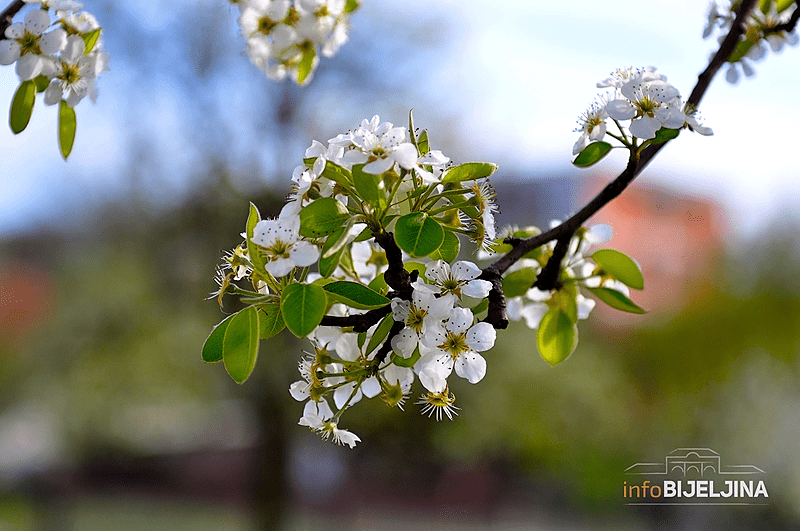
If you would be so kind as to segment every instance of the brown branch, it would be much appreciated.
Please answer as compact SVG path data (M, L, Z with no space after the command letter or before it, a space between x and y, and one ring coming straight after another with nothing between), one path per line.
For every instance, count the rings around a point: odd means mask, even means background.
M552 240L558 240L557 248L568 248L569 240L579 227L593 215L618 196L635 179L658 152L666 145L667 142L648 146L637 156L632 152L625 170L579 211L561 224L548 231L523 240L511 239L505 241L515 246L511 251L483 269L481 278L493 282L493 287L489 295L489 308L486 320L496 328L505 328L507 324L506 306L500 281L504 273L527 253ZM711 81L733 52L744 30L744 21L755 5L756 0L743 0L736 12L735 18L730 30L707 67L698 77L698 81L687 100L687 104L697 107L708 88ZM557 274L566 251L554 253L539 275L546 275L542 281L538 277L535 285L540 289L550 286L550 290L557 284Z
M5 31L12 23L13 17L25 6L25 2L22 0L15 0L0 13L0 39L5 38Z

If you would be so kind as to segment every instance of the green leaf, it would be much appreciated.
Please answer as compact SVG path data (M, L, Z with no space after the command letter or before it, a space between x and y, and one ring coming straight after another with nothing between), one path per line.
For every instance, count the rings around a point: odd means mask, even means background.
M375 175L363 172L364 164L359 164L352 167L352 175L354 186L360 198L365 202L377 208L384 208L387 204L385 185L380 175Z
M348 13L352 12L360 6L360 2L357 0L347 0L347 1L344 8L344 13Z
M367 310L382 307L392 302L389 299L361 284L347 281L335 281L324 286L324 290L336 300L356 309L363 309Z
M457 257L460 250L460 242L458 237L454 232L447 230L444 234L444 239L442 245L437 250L430 254L430 257L434 260L443 260L449 263L453 262Z
M62 156L66 160L71 152L74 142L76 131L76 115L74 109L68 105L65 100L61 100L59 110L58 133L59 144Z
M641 314L647 313L647 310L640 307L631 301L629 298L619 291L604 287L592 288L585 288L602 301L613 308L630 313Z
M680 129L671 129L663 127L656 132L655 137L650 140L650 144L659 144L678 137L680 133Z
M426 265L419 262L411 261L407 261L409 262L404 263L404 269L410 273L417 271L419 278L423 278L427 269Z
M280 305L276 301L276 303L264 305L258 308L260 312L259 319L259 337L262 339L267 339L273 337L283 330L285 326L280 310Z
M44 92L50 84L50 78L44 75L40 75L33 79L36 86L36 91L39 93Z
M417 139L417 145L420 156L423 156L429 152L430 150L427 130L423 130L420 134Z
M644 281L641 268L638 262L619 251L611 249L600 249L591 255L592 260L606 273L615 279L634 289L640 290L644 289Z
M96 44L99 38L102 28L97 28L89 32L81 34L81 36L85 43L85 48L84 55L88 54L92 51Z
M792 6L794 3L795 5L795 0L777 0L777 4L776 8L778 13L780 13Z
M373 352L384 340L388 335L394 323L394 319L391 313L380 322L368 344L367 348L364 352L367 356Z
M414 212L403 216L398 219L395 226L395 238L399 247L414 257L423 257L437 250L442 244L444 240L444 229L432 218L421 212Z
M315 238L328 235L332 233L343 226L350 216L350 214L345 206L339 201L333 198L328 197L319 199L300 209L300 217L301 223L299 232L302 236Z
M406 359L396 353L392 352L391 357L392 363L396 365L401 367L412 368L417 361L421 358L421 354L418 347L417 347L410 357Z
M537 334L537 345L542 358L553 366L565 360L576 348L578 341L578 330L575 324L564 311L556 307L549 310L540 322Z
M251 201L249 208L248 218L246 224L247 247L250 260L253 265L254 271L264 278L268 278L265 268L265 258L256 244L251 241L254 232L254 228L261 219L260 214L256 206Z
M419 150L417 140L413 118L413 108L409 112L409 117L408 128L410 140L413 145L418 148L418 152Z
M503 292L506 298L514 297L523 295L532 287L536 280L536 271L532 268L524 268L507 274L502 280Z
M332 248L338 245L340 241L346 243L349 230L349 227L342 227L329 235L324 244L321 251L321 256L319 262L319 271L322 276L327 278L334 272L340 261L342 255L346 248L344 245L339 246L338 250Z
M763 14L768 14L770 10L770 7L773 2L773 0L760 0L759 3L759 7Z
M34 80L29 80L21 83L15 93L11 105L9 119L9 124L12 131L15 134L22 132L27 126L29 122L35 102L36 88L36 84Z
M574 165L580 167L587 167L593 165L607 155L612 148L611 144L601 141L597 141L589 144L576 158L573 162Z
M232 318L236 314L231 314L213 328L205 342L202 349L202 360L207 363L215 363L223 360L223 342L226 330Z
M298 65L298 84L303 85L309 77L314 67L314 61L316 54L313 48L310 46L303 51L302 58Z
M280 309L285 323L291 332L298 337L304 337L314 330L319 324L324 316L327 303L327 297L323 288L315 284L292 283L284 288L281 297Z
M479 179L490 176L497 170L498 166L492 163L478 162L468 162L450 168L442 177L442 183L448 183Z
M353 185L351 172L345 168L333 162L328 160L323 171L320 176L326 178L335 182L348 191L352 190Z
M384 278L384 273L380 273L367 285L370 289L384 296L389 291L389 287Z
M476 316L482 312L488 310L489 302L488 298L484 298L486 299L481 300L481 302L471 309L474 315L476 315Z
M225 367L230 376L239 384L243 383L252 372L255 366L258 351L259 339L259 313L255 307L251 306L235 314L226 328L223 344L223 359Z

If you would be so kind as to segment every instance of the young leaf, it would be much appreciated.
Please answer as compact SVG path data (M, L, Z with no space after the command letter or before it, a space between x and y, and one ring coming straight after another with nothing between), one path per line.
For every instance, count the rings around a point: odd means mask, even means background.
M61 100L59 109L58 134L59 144L62 156L66 160L71 152L76 134L76 115L74 109L68 105L65 100Z
M223 360L223 342L226 330L232 318L235 314L231 314L215 326L203 345L202 352L202 360L207 363L215 363Z
M226 328L223 344L223 359L225 367L230 376L239 384L243 383L253 371L256 361L259 342L259 313L255 307L251 306L235 314Z
M389 289L388 285L385 280L384 273L380 273L369 283L368 287L372 290L382 295L388 293Z
M430 257L434 260L443 260L449 263L454 261L458 256L460 249L460 242L457 235L451 231L445 231L443 243L437 250L430 254Z
M607 273L624 284L634 289L641 290L644 288L644 281L640 265L633 259L621 252L611 249L600 249L592 254L591 258Z
M256 224L261 220L260 214L256 206L251 201L249 208L249 212L246 225L247 247L250 260L253 265L254 271L266 279L267 275L265 268L265 258L261 253L258 246L251 241Z
M259 337L262 339L267 339L276 335L286 327L280 312L280 305L277 303L260 306L259 309L260 313L259 318Z
M355 188L360 198L365 202L377 208L382 208L386 206L386 192L384 183L380 175L375 175L363 172L363 164L352 166L352 175Z
M652 144L659 144L678 137L680 133L680 129L669 129L662 126L656 133L654 138L649 142Z
M335 281L324 286L324 290L336 300L356 309L363 309L367 310L382 307L392 302L389 299L383 296L369 288L358 283L346 281Z
M337 251L332 248L341 241L347 242L347 234L349 231L349 227L342 227L329 235L324 244L321 251L321 256L319 262L319 271L322 276L327 278L334 272L340 261L342 255L346 248L345 245L340 245Z
M89 32L81 34L81 36L85 43L85 48L84 55L88 54L92 51L96 44L99 38L102 28L97 28Z
M630 313L641 314L647 313L647 311L634 303L626 296L622 293L616 290L602 287L594 288L587 288L586 289L602 301L613 308Z
M368 344L365 353L367 356L373 352L384 340L388 335L394 323L392 314L389 314L380 322Z
M537 334L537 345L542 358L553 366L563 361L574 351L578 342L578 332L577 327L567 314L558 307L553 307L545 314L540 323Z
M420 134L417 139L417 145L420 156L424 156L426 154L430 151L428 135L427 130L423 130Z
M302 85L305 83L312 71L314 66L314 62L316 55L313 47L308 47L303 52L302 58L298 66L298 84Z
M470 162L451 167L442 177L442 182L447 183L458 182L477 179L490 176L497 170L498 166L492 163L478 162Z
M536 280L536 271L532 268L524 268L507 274L502 280L503 291L506 298L514 297L524 295L533 285Z
M318 199L300 210L300 234L305 237L318 237L325 236L332 233L341 227L351 215L342 203L331 197Z
M39 93L44 92L50 84L50 78L44 75L40 75L33 79L36 86L36 91Z
M403 216L398 219L395 226L395 238L399 247L414 257L423 257L437 250L442 244L444 240L444 229L432 218L421 212L414 212Z
M611 144L601 141L597 141L589 144L576 158L573 162L574 165L580 167L587 167L593 165L607 155L612 148Z
M328 160L322 173L320 176L331 180L342 186L346 190L350 191L353 185L352 180L352 175L350 171L333 162Z
M421 358L421 354L418 347L412 354L409 358L405 358L392 352L391 357L392 363L396 365L401 367L412 368L417 361Z
M284 322L291 332L298 337L304 337L314 330L318 326L325 314L327 300L324 289L318 285L312 284L293 283L285 287L282 293L280 307Z
M34 80L29 80L21 83L14 95L11 105L9 119L9 124L12 131L15 134L22 132L28 125L32 112L35 101L36 89L36 84Z
M359 0L347 0L345 5L344 10L345 13L349 13L353 11L358 8L360 4Z

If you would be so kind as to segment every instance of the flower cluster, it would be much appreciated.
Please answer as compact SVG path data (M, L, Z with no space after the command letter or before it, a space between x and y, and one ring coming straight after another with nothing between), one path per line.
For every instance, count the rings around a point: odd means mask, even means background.
M232 0L240 9L239 23L247 44L247 53L253 63L265 72L269 78L278 81L283 80L287 75L301 85L309 81L318 62L320 53L327 58L333 56L347 39L349 26L348 15L359 6L358 0Z
M610 77L597 83L597 87L613 89L613 92L602 95L580 116L576 130L581 135L573 147L573 155L578 155L594 142L602 142L605 136L610 136L618 140L625 146L639 148L637 140L653 141L661 129L676 131L685 128L707 136L713 134L711 129L700 124L695 108L683 104L679 90L668 82L666 77L657 73L655 67L617 69ZM608 129L609 118L617 125L618 133L612 133ZM626 127L620 122L631 121Z
M725 78L729 83L737 83L740 77L739 69L750 78L755 72L751 63L762 60L767 54L769 48L774 52L780 52L785 44L797 45L800 40L793 24L789 24L797 5L794 0L761 0L745 19L744 30L736 49L728 59L729 65ZM702 36L706 39L717 31L720 43L730 30L741 0L734 0L723 3L713 1L709 8L707 23Z
M312 345L299 364L300 379L290 385L290 396L305 404L299 423L316 431L324 438L353 448L360 438L340 426L342 414L364 398L379 398L389 406L403 409L417 380L423 391L416 402L428 417L452 419L459 412L450 384L453 374L475 385L487 375L485 352L495 345L496 331L490 317L490 294L498 281L470 260L459 259L463 238L475 243L479 257L509 250L511 244L496 238L494 192L487 179L497 168L494 164L475 162L453 165L441 151L430 149L427 131L417 131L410 115L408 129L373 117L354 129L308 147L303 163L295 168L287 202L276 219L262 219L252 204L243 243L225 255L216 277L219 288L211 296L238 295L248 307L227 318L211 332L202 351L205 362L222 361L235 381L242 383L253 370L259 339L266 339L286 328ZM508 299L509 317L539 328L538 345L544 359L554 365L570 355L576 343L575 321L586 318L595 303L581 295L581 288L627 312L642 310L628 299L627 286L642 289L638 264L621 254L587 256L588 246L610 240L609 227L599 226L578 230L564 262L557 287L547 292L533 287L539 272L557 251L549 244L529 253L511 268L502 285ZM532 235L530 230L508 234L516 239ZM245 289L237 283L247 280L253 289Z
M0 42L0 65L16 64L16 71L21 81L35 80L44 86L45 100L46 105L53 105L64 99L71 108L87 96L94 101L97 94L95 80L99 74L108 69L108 56L102 49L101 28L92 14L81 10L81 4L68 0L24 0L29 4L40 4L41 9L31 10L25 16L23 22L12 24L5 31L5 39ZM50 11L54 11L56 21L52 20Z
M38 8L27 12L23 21L12 24L5 29L5 39L0 40L0 65L15 65L21 84L12 102L10 123L15 134L25 129L30 117L37 92L44 92L44 101L46 105L62 104L60 115L59 131L62 155L67 158L74 138L75 122L73 108L87 96L94 102L97 95L96 78L108 68L108 54L103 50L102 29L93 15L83 10L80 3L70 0L24 0L28 4L35 4Z

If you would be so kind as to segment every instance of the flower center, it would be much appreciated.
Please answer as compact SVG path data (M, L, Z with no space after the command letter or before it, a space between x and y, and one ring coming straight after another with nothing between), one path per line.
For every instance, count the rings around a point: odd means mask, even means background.
M31 33L26 30L22 37L18 38L17 40L21 48L20 55L24 55L27 53L32 53L36 54L41 55L41 51L39 47L39 43L40 37L36 35Z
M412 304L409 310L409 315L407 321L407 326L419 334L421 331L423 326L424 318L427 314L427 311L422 309L417 308Z
M71 85L77 82L81 79L78 66L77 64L72 65L62 62L62 74L56 76L63 81L65 85Z
M278 23L270 19L269 17L263 16L258 20L257 31L266 35L269 35L270 33Z
M465 333L457 334L448 331L445 341L437 347L450 354L453 359L457 359L460 354L469 350L466 341Z

